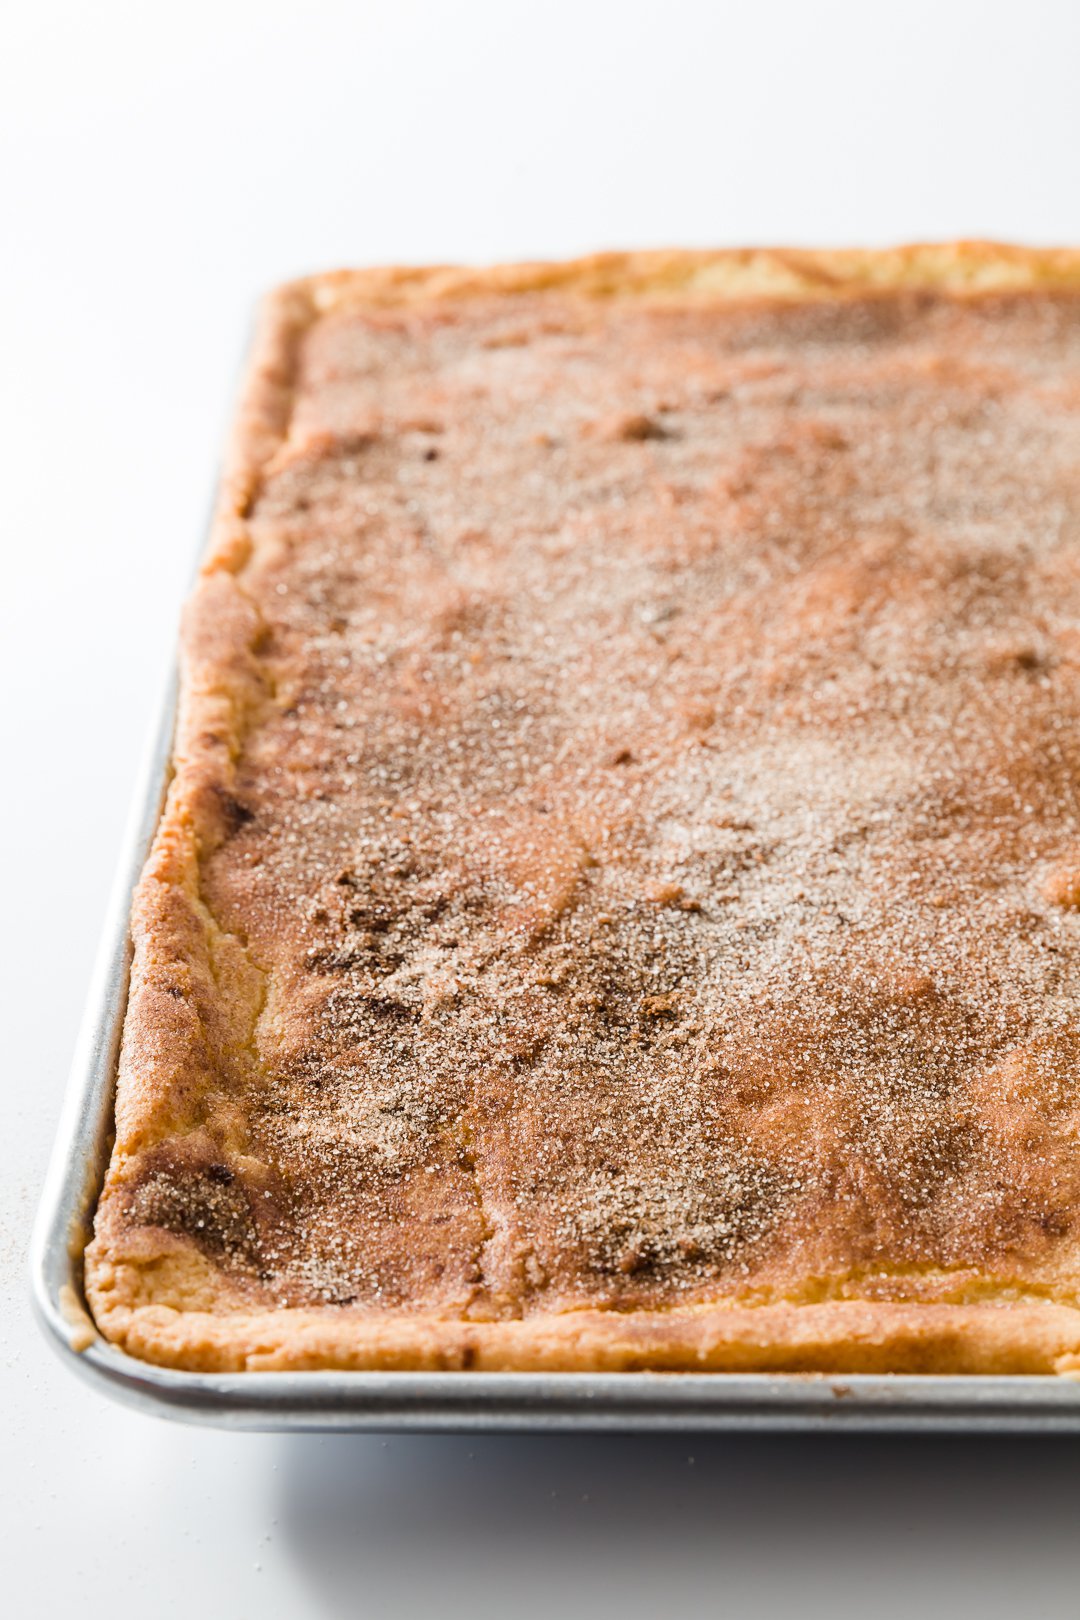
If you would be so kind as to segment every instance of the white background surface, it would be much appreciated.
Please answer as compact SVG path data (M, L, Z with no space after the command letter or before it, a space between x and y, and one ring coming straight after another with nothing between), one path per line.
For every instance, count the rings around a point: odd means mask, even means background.
M209 497L212 470L254 294L282 277L338 263L549 255L617 245L881 241L962 234L1080 242L1080 7L1071 0L758 3L319 3L8 3L0 9L0 545L3 1070L0 1074L0 1422L0 1578L10 1614L29 1615L375 1616L615 1613L1054 1616L1079 1613L1078 1440L333 1439L238 1436L177 1428L119 1410L77 1384L41 1342L27 1312L23 1257L135 771Z

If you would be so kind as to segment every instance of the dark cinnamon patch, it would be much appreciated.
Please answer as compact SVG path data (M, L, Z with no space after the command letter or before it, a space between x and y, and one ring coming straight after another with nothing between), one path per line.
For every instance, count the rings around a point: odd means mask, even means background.
M255 813L232 793L216 784L214 790L218 800L219 807L227 829L227 836L231 836L255 821Z
M596 420L588 424L584 431L586 437L606 442L640 443L648 441L661 441L670 438L671 434L655 418L640 412L619 412Z

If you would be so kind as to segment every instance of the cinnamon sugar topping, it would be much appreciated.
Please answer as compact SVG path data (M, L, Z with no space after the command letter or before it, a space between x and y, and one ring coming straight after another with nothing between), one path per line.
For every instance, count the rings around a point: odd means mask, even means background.
M323 314L299 339L292 419L247 515L253 554L235 580L251 615L251 686L217 835L202 851L201 898L220 935L218 982L249 987L250 1043L206 1112L207 1156L237 1176L200 1173L200 1208L217 1214L214 1257L254 1299L432 1310L483 1320L595 1304L627 1310L725 1298L972 1298L985 1277L1071 1299L1077 1290L1080 782L1080 302L1042 292L969 301L909 293L813 305L678 308L520 296L509 342L499 301ZM131 1220L171 1222L160 1164L131 1203Z

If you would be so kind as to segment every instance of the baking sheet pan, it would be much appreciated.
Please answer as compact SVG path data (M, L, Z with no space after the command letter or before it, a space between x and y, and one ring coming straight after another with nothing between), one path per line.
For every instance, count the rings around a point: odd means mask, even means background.
M333 1372L198 1374L153 1367L104 1342L94 1331L82 1295L82 1251L110 1148L116 1063L126 1002L130 954L128 922L131 895L153 836L169 774L176 701L175 676L170 682L138 790L31 1245L32 1286L36 1310L49 1339L77 1373L128 1404L180 1419L248 1429L419 1430L485 1431L801 1429L1080 1432L1080 1379L1050 1376L1005 1377L632 1373L578 1374Z

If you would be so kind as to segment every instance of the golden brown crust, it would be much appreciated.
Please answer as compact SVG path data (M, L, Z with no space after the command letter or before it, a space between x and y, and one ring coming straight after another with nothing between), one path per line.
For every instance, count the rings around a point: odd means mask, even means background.
M575 260L504 265L479 270L457 266L395 267L321 274L287 288L276 298L306 298L317 315L354 307L396 307L485 296L512 297L548 292L595 300L628 298L685 303L769 299L791 300L852 298L910 290L935 291L962 296L1032 289L1080 287L1080 249L1031 249L1005 244L971 241L909 245L888 250L812 249L667 250L596 254Z
M606 254L567 265L352 272L313 278L272 295L260 329L206 563L186 617L174 779L132 914L135 955L118 1086L116 1147L87 1260L87 1292L101 1331L145 1359L183 1367L406 1367L1035 1372L1078 1366L1074 1030L1061 985L1024 953L1072 967L1076 776L1063 729L1080 703L1069 612L1077 585L1069 549L1071 421L1080 253L967 244L892 251ZM549 674L519 688L507 673L469 690L511 734L524 707L561 816L519 794L444 682L471 680L453 660L540 656L506 601L474 584L521 566L519 480L536 477L539 503L591 561L585 509L653 592L615 670L620 681L658 644L654 709L611 750L603 786L579 762ZM870 479L850 433L873 390L874 420L914 444L921 410L952 412L934 443L942 534L914 534L898 481L928 476L869 445ZM387 595L388 650L364 665L364 689L328 672L367 657L379 627L336 626L335 607L357 601L366 552L409 545L413 583ZM922 711L892 712L912 682L950 714L956 766L928 765L919 805L904 794L897 736L926 742ZM482 444L421 488L414 463L457 454L436 414L473 400L492 442L488 487L467 484ZM468 754L478 802L444 769L442 804L406 800L400 760L450 738ZM780 801L794 761L819 795L862 793L857 830L821 800L833 867ZM582 401L531 438L563 456L554 487L518 441L500 449L507 411L537 418L565 377ZM728 642L711 654L661 627L705 590ZM787 909L812 908L775 962L758 944L780 925L752 882L757 862ZM426 561L451 533L485 554L465 587ZM1003 417L1013 469L950 467ZM873 783L818 757L836 739L878 746ZM673 323L697 393L669 366L661 399L648 365ZM749 939L745 999L700 966ZM601 694L585 718L627 720L594 657L581 663ZM775 821L768 839L718 804L738 795ZM422 381L395 394L384 368L395 344ZM735 562L706 557L716 526L749 547ZM383 797L349 735L386 754ZM697 746L738 762L731 782L701 771ZM496 357L533 346L540 358L506 382ZM746 420L732 429L700 413L735 395ZM977 665L929 671L927 660L960 643ZM557 544L550 570L597 615ZM711 844L670 828L708 808ZM800 592L775 619L761 602L793 578ZM957 510L975 472L988 483L982 509ZM702 312L733 311L718 353ZM820 921L829 906L853 932L840 948ZM1001 706L965 743L972 702ZM1028 484L1023 535L1006 475ZM1015 612L1018 554L1035 583ZM488 817L484 838L465 848L472 813ZM820 537L835 522L857 525L829 549ZM793 884L794 860L807 862L809 899ZM481 1018L501 1020L497 1040L469 1030ZM903 850L878 828L889 806Z

